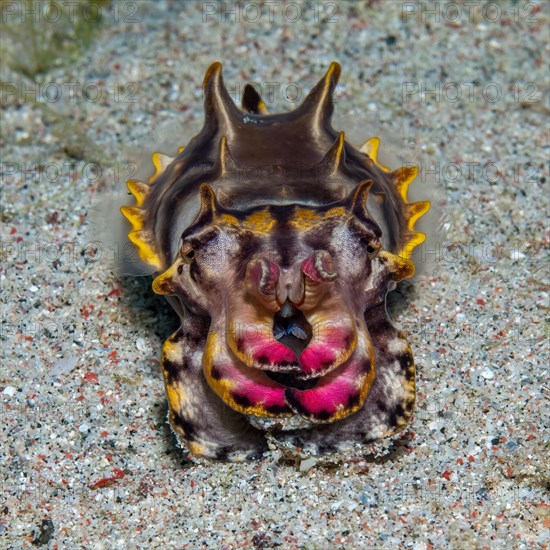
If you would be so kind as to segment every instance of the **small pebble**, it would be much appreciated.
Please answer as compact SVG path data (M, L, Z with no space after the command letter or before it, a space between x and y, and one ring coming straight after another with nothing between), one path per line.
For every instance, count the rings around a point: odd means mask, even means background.
M78 362L78 357L74 356L58 360L54 365L50 371L50 375L54 376L58 376L70 373L76 366Z
M317 459L316 459L312 457L301 461L300 466L300 472L306 472L310 470L317 462Z
M144 352L149 351L150 347L147 346L145 339L141 338L138 338L136 341L136 347L139 351Z

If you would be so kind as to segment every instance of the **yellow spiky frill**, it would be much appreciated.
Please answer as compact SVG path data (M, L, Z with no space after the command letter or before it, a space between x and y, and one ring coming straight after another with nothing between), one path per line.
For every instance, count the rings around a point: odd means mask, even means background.
M166 169L169 164L175 159L158 152L152 154L152 159L155 170L154 174L149 178L147 183L137 180L128 180L127 185L128 189L135 198L136 202L134 206L125 206L121 207L120 211L128 220L131 224L132 228L128 235L129 240L137 246L139 258L159 271L162 267L162 262L154 244L154 236L152 230L145 229L146 210L141 207L145 202L150 191L151 186ZM183 147L179 147L178 153L183 151Z
M397 254L406 259L410 258L415 247L421 244L425 241L426 237L424 233L415 231L415 224L419 218L429 211L431 205L430 201L408 202L408 188L418 174L418 166L403 166L391 172L389 168L381 164L377 159L380 142L380 137L371 137L360 146L360 151L369 157L375 165L383 171L389 174L393 181L396 190L399 194L405 205L405 215L409 234L407 240Z

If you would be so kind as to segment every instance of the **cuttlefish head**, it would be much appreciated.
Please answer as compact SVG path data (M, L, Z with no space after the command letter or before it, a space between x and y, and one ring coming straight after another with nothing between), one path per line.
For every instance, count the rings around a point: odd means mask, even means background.
M390 283L412 275L413 263L381 250L379 228L368 215L365 204L372 181L363 181L345 199L325 206L313 208L298 204L255 207L244 211L220 206L212 189L207 183L200 187L201 208L197 220L183 232L179 255L169 269L154 280L153 287L157 293L177 295L189 310L210 317L211 321L203 357L204 374L212 389L230 406L240 412L260 416L301 415L316 422L331 422L355 412L362 406L375 377L375 354L365 322L365 311L383 299Z

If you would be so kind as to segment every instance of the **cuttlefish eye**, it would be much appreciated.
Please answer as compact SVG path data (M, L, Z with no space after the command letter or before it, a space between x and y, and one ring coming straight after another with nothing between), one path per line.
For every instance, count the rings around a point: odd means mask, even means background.
M381 248L381 246L379 242L374 243L374 242L368 245L366 249L369 259L374 259L378 254Z
M195 252L194 248L190 243L186 243L184 242L181 247L180 250L180 256L183 260L186 263L190 263L193 259L195 256Z
M183 255L183 256L185 260L189 260L190 261L194 258L195 254L194 250L190 250Z

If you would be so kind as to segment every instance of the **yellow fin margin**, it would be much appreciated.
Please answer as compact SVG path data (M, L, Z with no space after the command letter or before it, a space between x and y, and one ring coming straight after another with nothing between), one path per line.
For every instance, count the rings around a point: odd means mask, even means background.
M385 172L389 172L391 170L389 168L381 164L377 159L380 142L380 137L371 137L363 143L359 151L369 156L376 166Z
M128 234L128 239L138 247L138 254L141 260L153 266L158 270L162 267L162 263L153 245L152 232L143 230L146 211L135 206L124 206L119 209L132 225L132 230ZM146 196L146 192L147 186L141 182L130 180L127 183L129 189L136 198L138 206L142 204Z
M414 226L417 220L429 211L431 205L430 201L420 201L413 203L408 203L406 206L408 228L411 230L414 230Z
M142 229L144 224L144 219L145 211L139 208L135 207L128 206L124 206L119 209L125 218L126 217L130 222L134 231Z
M418 167L413 165L411 166L404 166L397 169L390 174L394 182L396 190L398 191L402 198L405 203L408 204L407 193L409 187L411 182L415 179L418 174Z
M402 248L398 253L398 255L408 260L411 256L415 247L423 243L426 239L426 235L421 232L413 232L410 236L409 240L404 244Z
M149 186L146 184L137 180L128 180L126 183L129 190L136 199L136 206L138 207L142 206L149 192Z
M411 232L408 240L399 252L399 256L408 259L412 254L413 249L426 240L426 234L414 231L414 226L417 220L430 209L430 201L422 201L414 203L409 203L407 196L409 186L418 174L418 167L413 166L404 166L397 169L390 174L394 182L395 187L405 204L407 227ZM379 163L377 158L380 144L380 137L371 137L363 143L359 151L369 156L376 166L386 172L390 172L389 168ZM379 197L375 197L379 203L383 202L384 196Z
M152 161L154 165L155 169L155 173L153 175L148 181L150 183L154 182L158 177L159 175L163 173L166 168L175 158L163 154L159 152L155 152L152 156Z
M145 224L146 211L138 207L143 205L148 195L150 189L148 184L137 180L128 180L126 185L136 200L136 206L124 206L120 208L121 213L129 220L132 225L132 230L128 235L129 240L138 247L138 254L141 260L155 267L157 270L162 268L162 262L155 249L153 236L151 232L143 229ZM156 152L152 156L152 161L155 168L155 172L151 178L149 178L148 183L153 183L166 168L175 158ZM183 151L184 147L179 147L178 152Z
M414 165L401 167L392 172L391 176L394 182L395 187L405 204L406 212L407 227L410 231L410 235L408 240L399 252L399 255L406 259L410 258L415 247L421 244L425 241L426 237L424 233L414 231L414 227L417 220L429 210L431 203L428 201L422 201L411 203L408 200L408 189L411 183L418 174L418 167Z
M152 234L150 231L131 231L128 235L129 240L135 244L138 248L139 257L145 262L153 266L158 270L162 268L162 263L154 248Z

